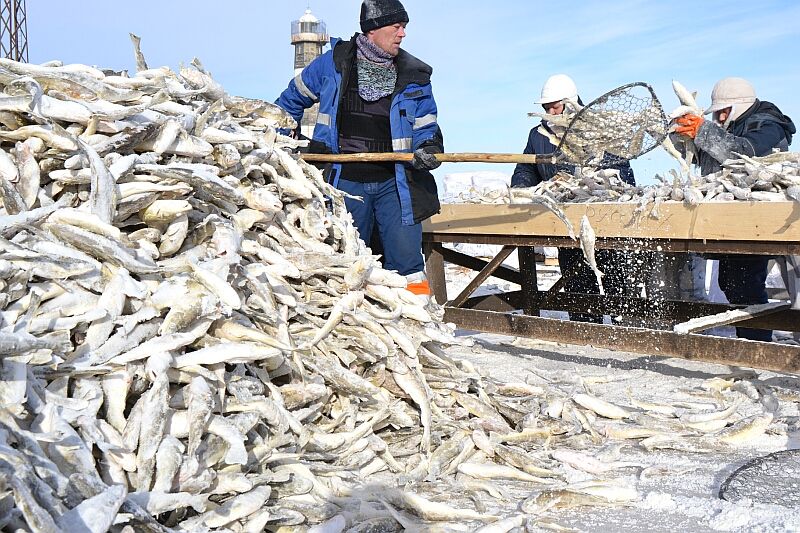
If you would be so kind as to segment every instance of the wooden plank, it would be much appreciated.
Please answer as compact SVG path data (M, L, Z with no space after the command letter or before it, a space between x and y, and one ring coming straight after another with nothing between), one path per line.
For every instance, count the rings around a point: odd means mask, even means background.
M547 291L542 302L542 306L544 307L557 296L560 292L565 287L566 283L575 273L569 272L562 275Z
M800 242L757 241L723 240L652 239L644 238L634 240L630 238L599 238L596 243L596 249L610 249L683 253L692 252L722 254L748 254L782 256L787 255L800 255ZM448 243L460 243L529 246L549 246L561 248L579 247L579 243L568 237L532 236L526 235L503 235L471 233L449 233L427 232L423 234L423 242Z
M448 248L440 247L439 251L444 261L469 268L476 271L482 270L488 263L488 261L476 258ZM521 283L521 276L518 270L502 265L500 265L491 276L520 285Z
M560 311L575 313L588 313L602 309L604 314L638 318L668 325L686 321L692 318L725 312L737 306L704 302L693 302L670 300L655 301L638 298L630 298L570 293L558 293L551 295L547 292L547 298L539 304L541 310ZM507 292L470 298L460 307L470 309L478 309L498 311L513 311L522 309L522 291ZM770 315L755 317L736 325L742 327L790 331L800 329L800 310L785 309ZM538 309L532 314L538 315ZM485 303L490 300L495 303Z
M519 163L530 164L553 163L555 159L553 155L524 154L492 153L443 153L434 155L438 161L451 163L462 162L503 163ZM413 153L366 153L344 154L317 154L307 153L301 154L302 159L308 162L335 163L360 162L410 162L413 158Z
M795 346L692 334L677 334L673 332L563 321L523 315L445 307L445 320L456 324L463 329L540 339L550 341L612 349L665 357L678 357L684 359L794 373L800 372L800 347Z
M487 279L492 276L494 272L502 263L516 248L512 246L506 246L487 264L465 288L453 301L448 304L457 307L463 304L476 289Z
M761 316L772 314L790 307L792 303L784 302L775 302L772 303L753 305L740 309L731 310L713 315L709 316L698 317L683 323L677 324L673 327L673 332L684 334L702 331L715 327L733 324L752 319Z
M447 301L447 289L446 278L442 253L443 247L439 244L435 244L423 242L423 252L425 259L425 263L426 275L432 290L432 295L437 302L442 305Z
M800 240L800 202L753 202L735 201L731 202L713 202L691 207L675 202L664 203L659 207L660 215L656 220L647 212L636 214L636 204L604 203L573 203L560 205L576 229L583 215L588 217L598 237L629 237L655 239L720 240L787 242L797 244ZM567 236L567 231L563 223L547 209L538 205L470 204L443 204L441 212L424 223L422 231L436 234L453 233L485 234L513 236Z
M513 312L522 308L522 291L509 292L485 295L469 298L462 307L469 309L502 312Z
M521 247L517 249L520 268L520 272L522 277L521 290L523 299L522 302L522 309L527 314L533 314L538 311L541 294L538 289L538 280L534 248L530 247Z

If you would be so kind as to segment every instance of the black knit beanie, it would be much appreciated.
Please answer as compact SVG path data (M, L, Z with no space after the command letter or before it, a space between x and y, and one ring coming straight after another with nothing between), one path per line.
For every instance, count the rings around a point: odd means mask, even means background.
M364 0L361 7L360 22L361 30L365 33L386 26L404 22L409 22L409 18L407 12L399 0Z

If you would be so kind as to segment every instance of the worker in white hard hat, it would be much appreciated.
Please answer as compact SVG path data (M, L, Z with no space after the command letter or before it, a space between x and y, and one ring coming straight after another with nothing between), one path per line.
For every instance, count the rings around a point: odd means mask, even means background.
M572 102L576 105L583 105L578 93L577 87L572 78L564 74L556 74L548 78L542 88L540 96L534 103L542 106L546 113L550 115L561 115L564 111L567 103ZM574 166L563 164L545 164L518 164L515 168L511 181L512 187L532 187L543 181L551 179L560 169L570 173L574 173ZM555 135L547 122L543 120L538 126L530 130L528 141L523 153L528 154L552 154L556 148L550 141ZM633 171L627 161L620 162L616 161L613 167L619 170L621 179L634 185Z
M570 293L591 294L599 294L599 287L596 277L584 259L583 252L578 248L566 248L558 250L559 264L563 275L568 277L565 283L565 291ZM566 74L557 74L548 78L542 87L541 94L535 103L541 105L548 115L561 115L570 102L577 105L583 105L575 82ZM610 250L599 250L596 254L596 260L599 267L604 273L604 287L609 294L623 294L636 285L636 280L628 279L634 272L634 268L620 268L621 263L635 263L628 260L620 253ZM542 163L544 164L517 164L511 179L511 187L532 187L543 181L551 180L559 171L575 174L575 166L566 164ZM524 150L524 154L552 154L557 148L549 139L555 136L547 121L543 119L539 125L530 130L528 141ZM628 162L616 159L609 167L619 170L621 179L635 186L634 174ZM602 323L603 316L581 313L570 313L571 320Z
M721 170L723 162L728 159L736 159L738 154L749 156L764 156L776 151L787 151L796 129L791 119L783 114L774 104L757 99L755 88L745 79L730 76L717 82L712 91L711 97L712 103L705 113L711 115L712 121L696 114L686 114L676 119L675 133L693 138L699 153L698 159L702 174L706 175ZM720 259L719 284L730 303L747 305L767 303L766 280L768 273L769 257L757 256L725 256ZM772 331L737 327L737 335L742 338L767 342L772 340Z

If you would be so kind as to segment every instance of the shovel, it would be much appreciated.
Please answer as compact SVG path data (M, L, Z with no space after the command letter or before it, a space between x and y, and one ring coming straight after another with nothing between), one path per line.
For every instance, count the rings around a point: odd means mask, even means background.
M434 154L439 162L518 163L539 164L563 161L579 166L587 166L607 160L608 156L621 160L635 159L658 146L667 135L667 119L651 85L643 82L635 82L617 88L599 97L570 117L568 123L555 151L550 154L453 153ZM356 153L352 154L301 154L306 162L332 163L375 162L410 162L413 158L413 153Z
M527 163L531 164L554 163L557 158L554 154L542 155L530 154L480 153L436 153L435 158L442 163L472 162L491 163ZM323 154L305 153L300 155L306 162L337 163L372 162L411 162L413 158L413 153L364 153L342 154Z

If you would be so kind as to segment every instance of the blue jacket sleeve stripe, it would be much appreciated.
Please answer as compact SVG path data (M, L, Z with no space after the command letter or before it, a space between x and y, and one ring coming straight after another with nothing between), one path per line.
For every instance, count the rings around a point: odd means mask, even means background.
M437 115L432 113L418 118L414 121L413 129L416 130L423 128L432 124L437 124Z
M401 138L397 139L393 139L392 143L394 152L404 152L411 151L412 145L412 138Z
M423 89L424 97L417 100L416 117L412 127L413 133L413 149L419 148L421 144L433 138L439 129L437 121L438 117L438 110L432 94L431 85L426 85Z
M299 123L302 118L304 111L318 101L320 93L325 66L333 57L330 51L312 61L300 74L290 81L288 86L278 98L275 103L283 108Z
M311 91L306 85L302 77L302 72L295 77L294 82L300 94L310 99L314 102L316 102L319 100L318 96Z

